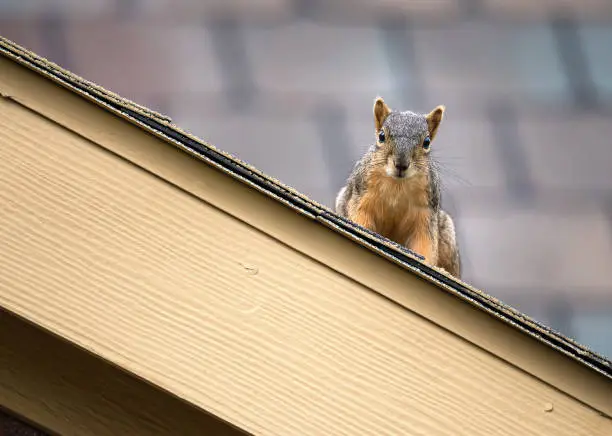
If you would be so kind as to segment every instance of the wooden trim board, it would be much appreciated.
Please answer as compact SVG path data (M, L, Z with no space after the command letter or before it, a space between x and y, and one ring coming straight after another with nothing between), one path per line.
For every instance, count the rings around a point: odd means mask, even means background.
M612 361L506 305L502 302L471 286L419 261L417 255L341 217L298 192L245 163L170 124L167 118L119 97L100 87L61 68L5 39L0 37L0 53L5 56L85 99L159 137L246 185L285 205L294 211L304 215L355 241L361 245L432 283L462 301L473 305L482 311L501 320L507 324L607 377L612 379Z
M419 282L418 278L409 275L389 262L363 249L355 250L351 241L330 232L296 214L279 204L161 141L79 97L70 93L6 59L0 59L0 69L4 71L1 91L15 101L71 130L140 167L200 198L284 243L387 297L465 339L607 414L612 416L612 399L608 392L610 383L575 362L491 317L465 304L458 303L453 297L436 288L422 287L406 292L410 283Z
M511 434L605 435L610 429L610 420L583 403L600 401L603 407L609 406L609 398L596 396L609 380L464 303L337 234L331 232L172 147L43 80L28 82L28 75L20 71L13 81L4 74L10 70L0 64L0 90L11 98L0 99L0 200L7 207L0 217L0 244L7 254L0 268L0 305L241 428L257 434L477 434L493 431L498 435ZM484 340L516 355L531 351L538 378L501 358L476 343ZM540 380L548 374L578 378L595 392L584 389L569 394ZM109 142L88 140L87 135L102 135ZM82 119L72 110L95 111ZM111 149L129 142L129 151ZM35 99L26 92L43 92Z

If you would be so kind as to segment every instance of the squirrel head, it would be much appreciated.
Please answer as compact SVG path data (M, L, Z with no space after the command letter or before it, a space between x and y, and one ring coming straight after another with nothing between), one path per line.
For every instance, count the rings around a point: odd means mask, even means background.
M373 108L375 127L376 143L374 159L378 165L383 166L387 175L396 179L408 179L417 175L425 175L429 168L429 155L431 146L445 111L445 107L441 104L427 114L420 114L409 111L392 111L381 97L376 97Z

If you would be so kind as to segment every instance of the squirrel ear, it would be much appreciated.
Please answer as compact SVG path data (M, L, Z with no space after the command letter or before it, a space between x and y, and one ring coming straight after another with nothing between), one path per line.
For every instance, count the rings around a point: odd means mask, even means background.
M385 120L391 111L391 110L380 96L375 99L373 110L375 125L376 132L379 132L381 129Z
M433 141L433 139L443 118L445 110L445 105L439 105L433 110L428 114L426 116L430 137Z

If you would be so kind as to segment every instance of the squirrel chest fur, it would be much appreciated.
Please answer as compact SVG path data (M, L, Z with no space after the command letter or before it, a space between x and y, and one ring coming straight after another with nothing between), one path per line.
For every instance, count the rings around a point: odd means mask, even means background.
M431 143L436 133L444 112L444 106L439 106L430 113L425 115L408 112L392 112L381 98L377 98L374 105L375 130L377 135L377 141L356 164L345 186L341 189L336 198L336 212L369 229L412 250L424 257L426 263L442 268L459 279L461 271L453 219L440 208L440 191L438 174L429 154Z
M426 177L422 176L403 183L390 178L381 171L372 171L366 177L366 189L364 195L356 201L352 212L355 222L366 222L370 229L390 239L404 244L408 242L417 231L426 229L426 224L430 218L430 210L428 206L427 183Z

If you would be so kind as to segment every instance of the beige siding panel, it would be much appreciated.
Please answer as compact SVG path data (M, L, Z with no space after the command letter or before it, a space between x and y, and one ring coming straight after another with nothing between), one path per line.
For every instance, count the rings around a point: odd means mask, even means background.
M225 213L9 99L0 100L0 202L4 209L0 217L0 304L234 424L258 434L304 435L309 434L509 434L604 435L611 431L610 420L550 386L438 326ZM431 286L413 277L406 276L406 291ZM555 407L552 413L545 410L550 402Z
M392 263L364 249L356 249L355 243L293 212L286 207L209 167L137 128L106 112L29 71L7 60L0 59L0 90L7 100L23 105L121 157L274 238L282 243L327 266L468 341L603 413L612 416L611 381L562 354L474 307L435 287L427 286L423 282Z

